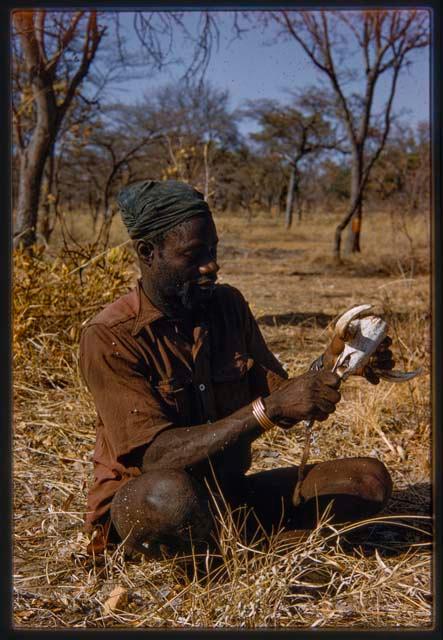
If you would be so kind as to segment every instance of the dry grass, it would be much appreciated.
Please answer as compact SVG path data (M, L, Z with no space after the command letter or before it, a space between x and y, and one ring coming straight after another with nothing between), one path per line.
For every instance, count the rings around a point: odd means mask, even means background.
M78 373L77 348L81 323L129 287L135 273L129 252L116 248L82 271L76 268L91 258L87 218L78 216L72 229L84 249L55 258L16 256L14 275L14 405L15 409L14 484L14 625L27 628L86 627L313 628L428 628L432 623L432 600L430 532L430 363L429 328L430 289L428 231L425 221L418 217L408 222L408 233L414 240L413 247L391 217L375 212L367 219L363 239L364 254L336 267L329 257L335 217L318 216L286 233L274 220L258 217L250 227L238 217L217 218L220 239L221 279L239 287L250 302L269 345L293 375L302 372L327 343L327 325L342 310L354 302L371 302L389 319L399 368L423 367L424 375L402 386L383 383L374 387L362 380L351 379L343 388L343 399L333 417L315 428L311 460L370 454L384 461L393 475L395 490L385 515L361 525L335 530L325 518L318 528L302 538L281 533L245 545L241 521L230 514L220 519L221 558L202 558L207 571L189 571L182 560L127 561L119 548L101 559L88 559L85 553L87 539L81 529L87 488L91 478L91 457L94 441L94 407ZM304 435L296 428L291 432L272 431L255 443L253 471L299 463ZM127 591L119 609L107 609L104 604L117 584ZM111 236L115 245L126 239L117 220Z

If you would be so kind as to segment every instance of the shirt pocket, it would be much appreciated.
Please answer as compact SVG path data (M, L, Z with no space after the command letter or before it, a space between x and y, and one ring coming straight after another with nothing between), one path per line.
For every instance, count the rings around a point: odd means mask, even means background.
M219 419L220 419L232 413L250 402L250 393L248 373L254 364L254 360L247 354L240 354L231 359L220 364L214 367L212 377L217 413Z
M157 392L168 416L172 422L179 424L185 424L190 421L191 413L191 391L192 381L190 376L179 376L161 380L154 386Z

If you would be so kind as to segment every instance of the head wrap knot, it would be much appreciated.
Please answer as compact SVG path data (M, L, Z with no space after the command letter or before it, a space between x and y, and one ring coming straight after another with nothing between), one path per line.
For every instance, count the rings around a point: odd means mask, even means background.
M117 200L123 221L132 239L151 239L179 224L183 221L196 215L210 215L210 210L202 194L186 183L171 180L161 181L154 181L148 180L131 184L124 188L118 193Z

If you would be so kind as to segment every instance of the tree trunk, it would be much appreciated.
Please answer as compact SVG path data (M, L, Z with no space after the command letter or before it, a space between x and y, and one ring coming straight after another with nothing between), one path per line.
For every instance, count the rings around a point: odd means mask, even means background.
M207 203L209 196L210 171L208 159L208 142L206 142L203 147L204 170L204 198Z
M113 211L111 207L105 207L103 214L103 221L100 230L98 234L98 238L102 243L105 248L109 245L110 235L113 218Z
M282 205L284 193L284 185L282 185L280 189L276 200L277 206L277 216L279 219L282 213Z
M298 187L295 195L296 199L297 217L299 225L300 224L302 220L302 206L303 204L300 195L300 194Z
M297 190L297 169L295 165L291 165L291 169L287 196L285 218L285 223L286 229L290 228L292 224L294 201L294 197Z
M348 233L345 246L345 254L361 252L360 244L360 240L362 216L362 194L360 192L360 186L362 181L363 167L362 149L357 149L353 154L351 180L351 203L356 203L355 209L351 219L351 224Z
M45 242L48 244L54 228L54 222L51 218L51 213L54 208L52 202L54 197L53 193L54 181L54 149L52 146L46 165L46 188L44 193L45 197L43 204L41 217L40 230Z
M274 201L272 194L267 194L266 199L266 206L268 213L270 217L274 217L275 212Z
M111 204L111 194L110 194L112 182L117 172L115 165L112 171L108 178L104 191L103 198L103 222L98 237L103 243L105 248L107 247L110 239L110 232L114 214L114 210Z
M336 228L334 238L334 257L337 263L341 263L341 238L343 230L344 230L353 216L359 205L361 199L361 195L360 193L356 195L356 200L352 201L349 209L345 216Z
M101 202L100 198L96 197L94 198L93 207L92 217L93 225L93 231L94 235L96 233L97 225L99 214Z
M29 84L33 97L35 112L35 124L28 129L31 134L29 142L24 148L22 140L17 206L13 246L28 248L35 243L39 204L43 173L46 160L55 141L62 121L76 94L79 86L87 74L105 30L98 30L96 11L90 11L87 23L83 48L79 53L80 61L76 68L72 68L70 78L65 78L65 67L57 72L57 64L64 50L70 46L74 37L78 33L77 26L84 12L78 12L72 16L71 28L55 34L59 41L60 49L53 53L53 61L48 61L45 56L44 31L40 26L36 27L37 12L30 10L13 12L12 18L18 33ZM65 96L61 104L57 104L55 85L63 78L66 84ZM43 25L45 12L39 12L43 19Z
M345 253L348 254L352 253L361 252L360 241L361 230L362 214L362 200L360 199L359 203L353 216L351 220L351 224L349 228L348 234L345 247Z
M13 244L14 248L21 246L26 249L35 243L40 195L40 190L45 163L48 152L49 142L49 135L46 131L42 131L38 137L39 139L36 144L32 145L26 150L22 152L20 164L20 174L18 188L18 196Z

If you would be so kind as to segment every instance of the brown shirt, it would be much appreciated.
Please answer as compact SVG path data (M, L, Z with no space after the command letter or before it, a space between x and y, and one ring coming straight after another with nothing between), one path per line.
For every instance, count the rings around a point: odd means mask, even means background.
M249 403L259 395L266 395L279 386L287 376L281 365L267 347L242 293L227 285L218 285L204 316L196 322L191 335L180 321L167 318L147 298L139 282L136 288L108 306L88 323L82 333L80 345L80 365L83 377L94 399L97 412L96 431L96 444L93 457L95 479L89 492L86 525L89 531L107 515L113 495L126 482L139 474L143 452L158 433L171 426L182 427L217 421ZM210 460L216 467L232 473L242 473L250 467L250 442L241 439L234 445Z

